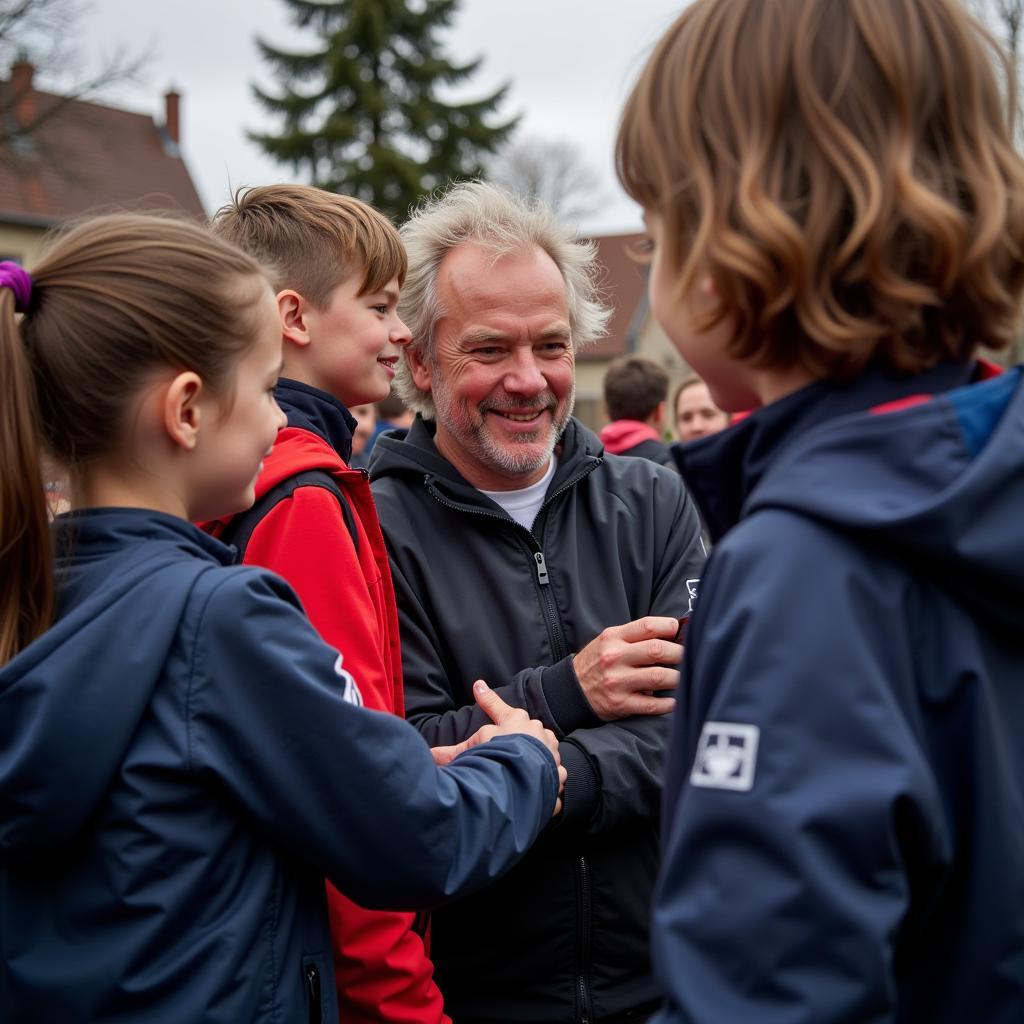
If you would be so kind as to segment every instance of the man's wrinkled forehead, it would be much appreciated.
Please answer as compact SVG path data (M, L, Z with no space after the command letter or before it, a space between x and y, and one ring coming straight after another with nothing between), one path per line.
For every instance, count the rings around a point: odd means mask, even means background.
M536 246L520 248L510 252L496 254L486 247L473 243L466 243L450 251L442 261L438 271L437 290L440 318L457 319L474 318L480 314L497 311L513 316L531 316L541 312L559 315L568 323L568 303L565 282L557 265L545 251Z

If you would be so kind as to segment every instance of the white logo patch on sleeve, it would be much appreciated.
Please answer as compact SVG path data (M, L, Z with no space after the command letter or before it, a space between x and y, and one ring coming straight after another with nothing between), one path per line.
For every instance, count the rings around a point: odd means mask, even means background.
M343 656L339 654L334 665L334 670L343 682L343 686L342 699L351 704L361 707L364 702L358 687L353 677L343 667Z
M703 726L690 779L691 784L695 786L740 791L750 791L754 781L759 735L758 726L733 723L707 721Z

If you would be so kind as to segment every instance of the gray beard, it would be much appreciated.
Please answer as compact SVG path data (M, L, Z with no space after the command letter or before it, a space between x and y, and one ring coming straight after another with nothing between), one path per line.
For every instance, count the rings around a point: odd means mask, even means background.
M565 405L563 416L553 424L541 454L525 450L517 453L514 448L497 443L482 424L478 427L467 427L453 411L456 402L452 399L444 380L435 376L432 387L436 422L476 461L492 470L511 477L525 476L544 467L548 464L569 420L575 403L575 379ZM517 404L524 408L533 408L537 400L510 400L502 404L503 408L515 408ZM511 443L526 446L537 442L539 431L521 436ZM480 412L486 411L486 404Z

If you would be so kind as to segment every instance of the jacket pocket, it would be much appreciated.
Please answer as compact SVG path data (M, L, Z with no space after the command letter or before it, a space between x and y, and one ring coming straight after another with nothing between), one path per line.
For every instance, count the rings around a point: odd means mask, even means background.
M308 1024L327 1024L324 1013L325 1005L329 1001L324 998L324 985L334 983L325 970L323 956L304 956L302 962L302 981L307 1009L307 1018Z

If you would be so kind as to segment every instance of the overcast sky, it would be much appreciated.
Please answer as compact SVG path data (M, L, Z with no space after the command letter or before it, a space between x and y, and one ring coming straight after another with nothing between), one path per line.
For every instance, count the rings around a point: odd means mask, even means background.
M627 91L656 39L685 4L680 0L463 0L454 25L441 39L447 55L457 62L483 57L481 72L456 95L458 99L483 95L507 81L512 83L503 116L521 114L520 135L565 138L577 143L601 181L602 209L582 226L596 233L639 229L639 210L621 191L612 172L612 146L618 114ZM252 41L257 33L279 46L300 48L311 38L289 25L286 3L278 0L90 0L78 22L78 50L85 68L94 67L119 46L136 52L151 49L154 54L139 82L103 94L112 103L162 118L164 91L172 84L182 92L182 151L208 211L224 202L233 186L289 180L290 169L272 163L246 139L245 128L275 128L251 97L250 83L256 80L269 89L274 84Z

